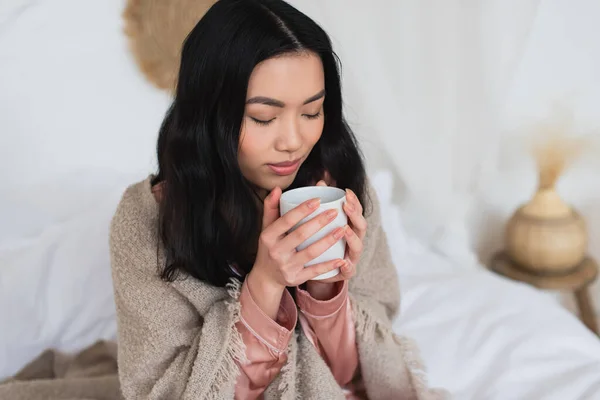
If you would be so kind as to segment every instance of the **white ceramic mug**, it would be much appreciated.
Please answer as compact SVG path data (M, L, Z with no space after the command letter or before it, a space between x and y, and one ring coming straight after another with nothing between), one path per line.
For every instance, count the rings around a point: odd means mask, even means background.
M320 205L318 209L303 219L290 230L290 233L299 226L327 210L334 209L338 211L337 217L331 222L301 244L296 249L300 251L331 233L338 227L343 227L348 223L347 216L341 207L346 201L346 194L344 190L335 187L319 186L309 186L290 190L282 194L280 201L280 215L282 216L302 203L310 199L316 198L320 198ZM346 244L346 239L341 239L319 256L305 265L305 267L320 263L337 259L344 259ZM315 278L313 280L321 280L330 278L339 274L339 269L336 269Z

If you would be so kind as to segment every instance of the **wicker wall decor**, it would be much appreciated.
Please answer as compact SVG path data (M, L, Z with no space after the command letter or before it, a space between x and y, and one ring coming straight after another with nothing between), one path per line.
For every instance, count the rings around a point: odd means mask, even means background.
M124 30L129 40L130 48L140 69L148 80L157 87L172 93L175 88L180 60L181 47L188 34L216 0L128 0L123 15L125 25Z

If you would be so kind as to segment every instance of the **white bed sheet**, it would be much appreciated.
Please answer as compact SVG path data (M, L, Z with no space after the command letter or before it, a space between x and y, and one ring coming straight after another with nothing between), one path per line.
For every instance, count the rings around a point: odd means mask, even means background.
M528 287L508 281L481 269L481 271L450 274L443 272L413 277L401 272L401 284L403 292L401 318L395 323L395 331L415 339L419 345L428 370L431 383L449 389L457 399L506 399L517 400L546 399L551 400L600 399L600 341L572 315L558 305L554 299ZM437 262L441 268L447 267L446 262L426 254L416 254L404 258L404 262L429 267Z

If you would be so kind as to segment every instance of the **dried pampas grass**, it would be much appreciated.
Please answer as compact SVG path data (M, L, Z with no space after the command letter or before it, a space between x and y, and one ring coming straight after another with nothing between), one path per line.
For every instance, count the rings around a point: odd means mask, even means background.
M130 48L140 69L148 80L158 88L174 93L179 67L182 44L189 33L210 7L214 4L217 0L128 0L123 15L125 23L124 30L129 39Z
M549 117L545 120L534 125L531 146L532 154L535 160L538 172L539 184L538 189L550 189L554 188L559 178L570 165L579 158L584 150L591 147L592 143L589 137L575 135L575 128L573 112L569 109L563 106L555 105Z

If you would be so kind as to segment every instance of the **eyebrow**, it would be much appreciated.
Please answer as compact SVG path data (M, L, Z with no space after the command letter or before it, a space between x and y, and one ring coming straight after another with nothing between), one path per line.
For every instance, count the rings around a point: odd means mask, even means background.
M251 97L245 104L262 104L282 108L286 105L282 101L267 97L261 96ZM311 103L325 96L326 92L324 88L323 90L307 99L303 104L304 105Z

